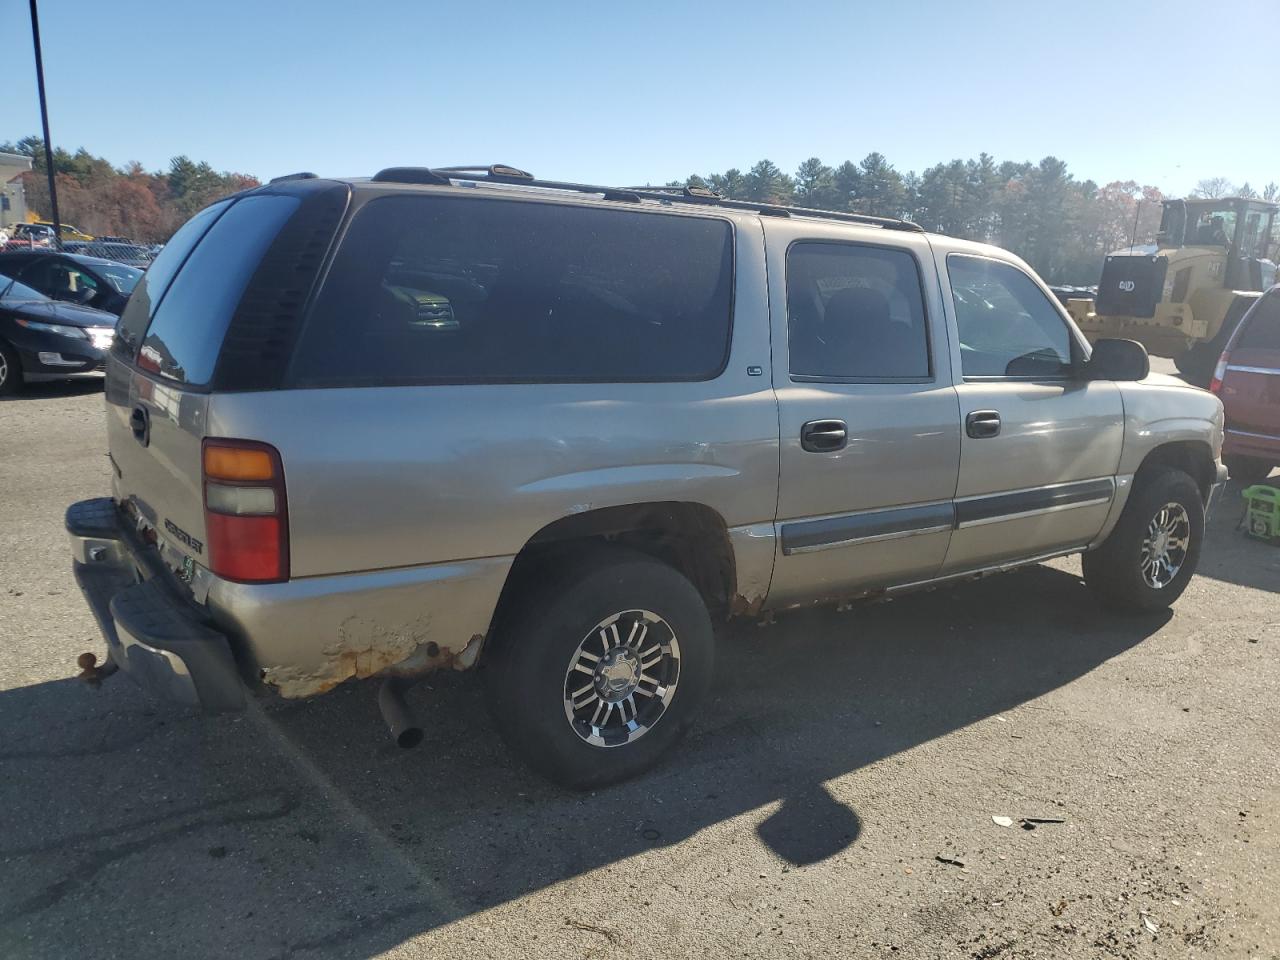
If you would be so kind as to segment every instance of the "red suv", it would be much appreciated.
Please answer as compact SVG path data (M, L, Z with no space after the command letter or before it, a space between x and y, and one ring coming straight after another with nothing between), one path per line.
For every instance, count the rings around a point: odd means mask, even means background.
M1254 483L1266 478L1280 461L1280 289L1279 285L1272 288L1249 310L1228 342L1215 370L1210 390L1219 396L1225 408L1226 423L1223 458L1233 479L1246 483Z

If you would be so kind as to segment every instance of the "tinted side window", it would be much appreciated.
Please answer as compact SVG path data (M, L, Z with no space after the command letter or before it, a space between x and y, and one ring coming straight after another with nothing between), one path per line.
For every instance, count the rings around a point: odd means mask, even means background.
M298 197L274 195L256 195L237 200L207 231L169 285L155 313L138 358L138 365L180 382L200 386L209 383L229 323L253 271L287 219L299 207Z
M80 270L74 262L57 258L47 258L24 272L23 280L53 299L82 304L90 303L98 293L98 283L94 278Z
M212 224L228 207L232 201L223 201L205 208L185 223L166 244L134 289L118 324L113 349L116 354L131 360L137 352L155 310L176 273L192 250Z
M930 377L928 342L919 268L913 255L907 251L839 243L803 242L791 245L787 257L789 371L796 378L871 380L896 379L926 379Z
M1234 349L1280 350L1280 295L1272 293L1263 298L1250 312L1247 324L1241 332Z
M505 200L450 197L389 197L372 200L354 217L294 353L290 380L295 386L376 385L403 383L654 381L701 380L716 377L727 361L733 282L732 230L726 222L712 219Z
M1065 322L1052 303L1028 275L1016 267L990 259L953 254L947 260L960 341L963 376L969 377L1059 378L1069 373L1072 364L1071 337Z

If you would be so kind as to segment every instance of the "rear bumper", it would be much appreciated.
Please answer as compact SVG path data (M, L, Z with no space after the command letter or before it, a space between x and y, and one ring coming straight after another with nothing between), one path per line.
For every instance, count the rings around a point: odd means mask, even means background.
M178 594L159 569L135 545L111 498L102 498L75 503L66 512L66 527L70 538L75 578L106 640L111 661L147 691L160 697L211 712L241 710L245 702L245 689L225 635L210 625L195 607Z

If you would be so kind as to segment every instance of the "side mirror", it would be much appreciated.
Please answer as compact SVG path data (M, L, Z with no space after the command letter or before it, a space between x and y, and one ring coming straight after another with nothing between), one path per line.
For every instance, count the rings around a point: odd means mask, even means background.
M1094 343L1091 356L1084 369L1086 377L1092 380L1137 381L1145 379L1150 374L1150 359L1145 347L1137 341L1122 339L1101 339Z

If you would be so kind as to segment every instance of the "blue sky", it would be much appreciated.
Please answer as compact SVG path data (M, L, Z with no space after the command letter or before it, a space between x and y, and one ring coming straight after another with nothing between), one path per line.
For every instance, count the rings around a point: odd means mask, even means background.
M53 140L156 170L178 153L262 178L303 169L334 175L361 175L391 164L511 163L548 178L612 183L655 182L771 159L789 173L808 155L836 163L880 150L903 172L986 150L1001 160L1059 156L1080 179L1134 178L1182 194L1201 178L1220 176L1255 186L1280 178L1280 91L1273 65L1280 14L1278 0L1112 2L896 2L518 3L351 2L42 0L41 16ZM0 141L39 131L26 2L10 0L0 7L7 70L0 105Z

